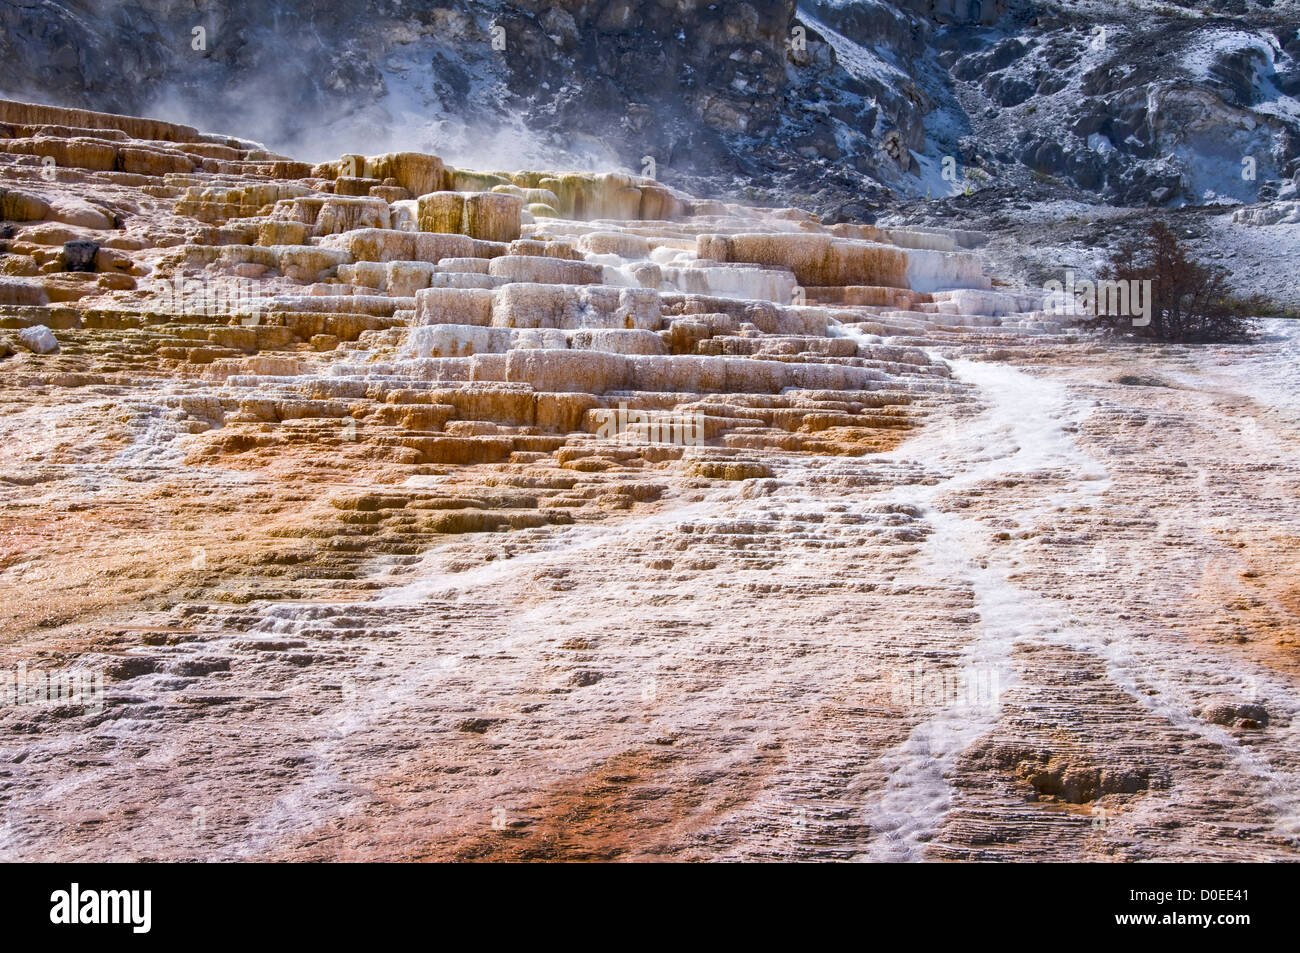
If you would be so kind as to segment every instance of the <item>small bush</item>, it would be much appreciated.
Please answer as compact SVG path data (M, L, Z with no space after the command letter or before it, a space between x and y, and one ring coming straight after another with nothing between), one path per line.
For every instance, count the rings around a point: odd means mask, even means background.
M1149 324L1136 327L1130 315L1100 315L1096 322L1110 331L1163 341L1183 343L1238 340L1249 337L1253 331L1251 319L1267 308L1260 298L1239 299L1229 290L1227 270L1195 261L1174 233L1161 222L1154 222L1143 233L1120 243L1101 276L1109 280L1129 282L1151 281L1151 310Z

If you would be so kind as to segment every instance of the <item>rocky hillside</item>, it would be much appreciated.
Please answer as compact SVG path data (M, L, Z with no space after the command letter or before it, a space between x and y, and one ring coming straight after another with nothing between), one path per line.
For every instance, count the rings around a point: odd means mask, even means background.
M169 0L102 3L0 0L0 55L10 66L0 93L31 101L166 117L250 137L308 159L326 159L363 140L377 149L417 149L480 167L622 167L701 194L813 207L831 220L863 219L898 195L916 197L1034 182L1119 204L1150 205L1287 198L1300 168L1300 44L1294 0L1237 0L1211 8L1187 2L1029 3L1016 0L721 0L717 2L386 0L363 5L233 0L219 12Z

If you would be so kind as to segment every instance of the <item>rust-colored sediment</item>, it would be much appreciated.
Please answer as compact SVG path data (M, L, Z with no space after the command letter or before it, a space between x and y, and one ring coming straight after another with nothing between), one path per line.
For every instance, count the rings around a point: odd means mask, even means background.
M458 181L435 158L407 154L313 167L179 127L7 106L10 138L0 140L0 185L14 228L0 255L0 337L45 324L60 350L0 357L0 616L5 667L103 673L102 707L39 703L0 706L0 856L12 859L562 860L841 859L1296 860L1300 451L1297 420L1200 365L1195 349L1099 348L987 289L931 294L894 287L909 253L946 254L967 281L975 260L919 233L908 251L806 219L791 241L789 217L692 200L629 177L549 177L560 203L651 209L672 221L522 220L520 239L432 234L394 228L411 188ZM163 307L168 274L195 280L244 279L268 305L260 319ZM706 439L694 446L601 437L595 412L623 405L651 415L701 414ZM591 249L627 251L617 289L499 293L502 276L598 276ZM821 308L668 287L672 268L702 287L761 262L737 282L756 292L792 288L799 267ZM67 240L99 242L95 272L62 271ZM686 255L661 270L645 256L652 242ZM727 252L698 264L698 246Z

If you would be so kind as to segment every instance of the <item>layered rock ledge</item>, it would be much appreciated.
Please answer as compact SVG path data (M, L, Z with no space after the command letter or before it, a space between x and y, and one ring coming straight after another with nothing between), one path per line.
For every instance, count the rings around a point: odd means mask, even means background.
M0 101L0 370L1 600L8 668L99 674L98 704L0 704L4 856L39 858L362 858L895 857L1294 858L1294 594L1279 583L1295 533L1295 428L1282 417L1240 439L1208 436L1205 421L1246 410L1184 383L1176 400L1106 378L1109 358L990 272L970 232L821 223L814 214L705 201L629 174L454 169L432 154L348 155L310 166L244 141L150 120ZM1133 352L1130 378L1203 373L1179 355ZM1161 586L1141 570L1150 557L1176 562L1200 587Z

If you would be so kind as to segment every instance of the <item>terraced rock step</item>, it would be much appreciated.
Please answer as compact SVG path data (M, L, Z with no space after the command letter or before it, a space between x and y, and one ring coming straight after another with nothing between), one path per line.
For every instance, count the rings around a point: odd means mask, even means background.
M101 670L108 686L99 710L0 708L5 818L0 854L48 857L775 857L1234 856L1186 831L1094 833L1092 807L1140 818L1176 809L1189 825L1217 823L1194 795L1213 791L1252 858L1292 853L1284 789L1294 765L1286 671L1249 658L1229 668L1257 680L1259 704L1204 685L1221 649L1145 624L1107 628L1103 612L1146 612L1132 590L1098 576L1105 606L1072 598L1093 542L1131 537L1161 502L1148 482L1122 487L1108 469L1138 428L1120 405L1098 425L1055 387L991 361L1043 365L1090 353L1033 295L999 283L970 233L823 223L800 209L756 209L683 195L645 177L546 170L472 171L411 151L306 165L244 141L144 119L0 102L0 540L6 655L35 667ZM946 688L972 670L997 697L966 711ZM1206 621L1183 600L1142 593L1188 630ZM1144 464L1166 481L1183 475L1151 447ZM1256 484L1293 487L1290 462ZM1195 559L1221 552L1212 539L1195 537Z
M167 124L9 103L10 138L3 140L9 205L20 219L5 246L3 323L13 327L51 327L61 353L42 362L43 380L73 381L88 367L186 395L179 405L188 458L256 469L275 456L344 446L354 458L407 466L509 462L581 446L589 473L625 469L627 432L590 446L606 411L694 420L704 449L858 454L892 446L948 385L946 368L913 344L1007 321L975 317L1006 306L998 297L935 298L933 285L988 287L977 258L944 233L820 225L805 212L757 210L693 199L638 177L540 172L475 174L422 154L356 155L309 168L242 142ZM101 249L88 274L60 269L70 245ZM159 157L151 167L122 159L134 149ZM906 347L891 343L900 330L911 335ZM909 289L913 275L924 275L924 290ZM1055 327L1031 314L1019 323Z

